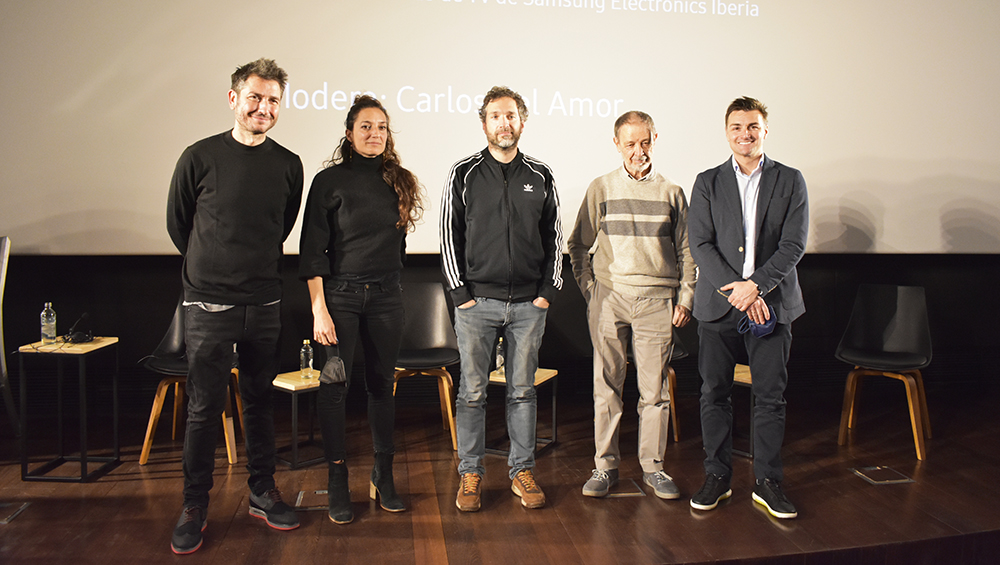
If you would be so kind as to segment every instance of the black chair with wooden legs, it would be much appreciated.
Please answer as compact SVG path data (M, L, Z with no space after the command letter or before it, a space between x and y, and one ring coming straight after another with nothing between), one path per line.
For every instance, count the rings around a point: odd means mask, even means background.
M932 438L925 391L920 370L928 366L933 356L924 287L864 284L860 286L848 325L835 353L838 359L855 366L847 377L838 443L843 446L847 440L848 430L855 427L861 376L883 376L902 381L905 385L917 458L923 461L926 457L924 438Z
M453 449L457 451L457 438L455 425L454 384L447 367L458 363L460 359L456 337L449 313L449 308L444 288L441 283L404 283L402 287L405 317L402 341L396 365L394 389L402 378L421 375L437 378L443 426L449 430Z
M171 439L176 440L178 422L183 405L184 391L188 369L184 336L185 307L182 298L178 300L173 319L164 337L151 355L144 359L144 366L155 373L166 375L158 384L139 460L140 465L147 464L155 433L168 391L172 388L174 392L173 419ZM229 464L236 464L237 458L235 435L231 398L227 398L226 408L222 417ZM234 353L234 363L230 378L230 397L235 396L240 424L240 429L243 430L242 405L238 382L239 371L236 366Z

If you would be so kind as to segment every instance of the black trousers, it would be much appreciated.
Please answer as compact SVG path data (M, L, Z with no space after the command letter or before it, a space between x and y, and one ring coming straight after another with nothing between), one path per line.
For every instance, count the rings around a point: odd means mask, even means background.
M790 325L778 323L771 334L763 338L754 337L751 333L741 334L737 331L738 321L746 315L734 308L719 320L699 323L700 346L698 365L702 379L701 396L701 416L706 472L732 477L732 433L733 413L731 399L735 365L738 360L749 359L755 407L753 416L754 432L754 473L757 480L768 478L779 481L784 478L780 451L784 439L786 403L783 394L787 384L787 363L792 338Z
M239 353L240 393L242 398L249 477L248 483L253 492L259 494L274 487L275 448L272 399L272 384L277 368L277 348L280 329L280 303L264 306L237 306L221 312L209 312L197 305L186 306L185 333L189 366L186 388L189 397L187 425L183 453L184 495L185 506L192 505L207 506L212 486L216 447L234 359L234 343Z
M324 285L325 298L337 333L338 347L326 347L327 355L339 353L348 374L346 383L320 383L317 406L326 457L329 462L346 460L346 405L356 345L360 341L364 351L365 383L368 399L368 416L375 452L394 454L393 430L394 426L394 372L403 330L403 307L401 291L398 282L380 284L327 281Z

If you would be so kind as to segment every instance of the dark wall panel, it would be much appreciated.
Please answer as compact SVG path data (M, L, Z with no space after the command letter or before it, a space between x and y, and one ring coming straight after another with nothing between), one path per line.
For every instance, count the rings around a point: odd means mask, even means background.
M1000 318L1000 299L991 284L1000 279L1000 263L996 255L844 255L812 254L804 257L799 269L808 310L793 326L794 339L790 369L795 386L842 385L848 368L832 358L834 349L847 322L857 285L864 282L909 284L927 287L935 352L934 361L925 373L930 384L946 379L989 384L998 376L997 322ZM148 410L148 398L157 381L142 370L138 362L155 348L169 323L180 289L181 258L172 256L13 256L10 263L3 313L5 346L11 368L18 366L12 352L20 345L39 340L39 314L45 301L52 301L59 317L59 332L65 331L84 312L89 312L88 328L99 335L119 335L124 395L131 391L142 397L136 410ZM567 258L564 273L566 285L551 310L541 353L542 365L563 369L569 391L575 383L588 391L590 346L586 326L585 304L574 282ZM296 278L297 255L285 259L285 285L281 363L284 370L295 368L300 341L310 336L312 323L306 286ZM416 255L409 257L403 280L442 281L437 255ZM697 335L696 323L678 332L692 356L688 363L689 372L696 371ZM696 374L690 374L683 389L696 390Z

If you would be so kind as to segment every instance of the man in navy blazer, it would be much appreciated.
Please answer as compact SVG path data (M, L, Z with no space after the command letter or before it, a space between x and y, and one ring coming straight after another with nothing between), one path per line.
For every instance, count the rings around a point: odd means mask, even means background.
M731 397L735 363L749 361L755 403L753 425L755 487L752 498L777 518L795 518L798 512L781 489L783 473L780 451L784 436L786 368L791 342L791 322L806 311L795 267L804 254L808 228L807 187L801 172L764 156L763 147L768 131L766 106L757 100L745 97L732 101L726 112L726 135L734 155L730 160L697 176L688 213L690 250L699 269L693 312L699 323L699 370L702 377L701 410L706 479L702 489L691 499L692 508L708 511L731 495L732 457L732 416ZM756 337L762 332L740 331L743 318L764 326L774 318L772 333Z

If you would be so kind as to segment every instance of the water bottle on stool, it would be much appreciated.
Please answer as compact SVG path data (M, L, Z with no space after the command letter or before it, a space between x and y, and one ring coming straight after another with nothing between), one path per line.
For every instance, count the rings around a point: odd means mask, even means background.
M309 379L313 377L313 351L309 339L303 341L303 345L300 351L300 374L303 379Z

